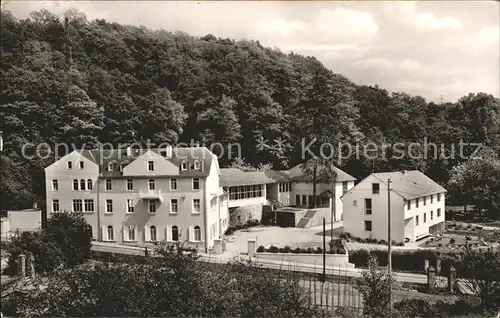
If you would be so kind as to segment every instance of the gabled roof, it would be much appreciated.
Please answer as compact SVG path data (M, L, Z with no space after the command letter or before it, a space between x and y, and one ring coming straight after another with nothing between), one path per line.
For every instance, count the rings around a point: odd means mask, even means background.
M237 168L229 168L221 169L221 185L226 187L231 186L253 185L258 184L264 184L280 182L312 182L312 177L307 176L302 169L302 165L298 165L288 170L281 170L273 171L275 170L259 171L243 171ZM345 172L335 167L335 171L337 172L337 182L350 181L357 180ZM321 183L321 180L317 181Z
M313 180L312 176L310 176L304 173L303 168L303 164L300 164L288 170L291 181L296 181L312 182ZM334 171L336 172L336 182L353 181L357 179L342 170L336 167L334 167ZM320 173L321 168L318 168L318 176ZM326 181L330 183L330 180Z
M131 155L127 157L127 149L96 149L92 150L84 150L80 151L81 155L94 162L99 165L100 169L99 170L103 177L118 177L122 176L120 169L120 164L126 166L146 152L148 150L131 149ZM185 160L189 163L187 171L180 171L180 176L195 177L205 177L209 175L212 161L214 157L213 153L205 147L178 147L176 148L172 148L172 157L170 158L162 157L179 167L181 162ZM191 166L195 160L201 160L203 163L202 171L191 169ZM113 163L113 171L108 171L108 164ZM151 151L158 153L158 151L152 149Z
M221 171L221 177L220 182L221 186L226 187L236 186L253 185L262 184L275 183L276 181L267 177L264 171L248 171L250 172L243 171L237 168L222 168Z
M374 176L386 185L389 178L391 179L391 189L395 192L402 196L405 200L409 200L429 195L446 192L447 190L418 170L412 170L410 171L406 171L373 173L372 175Z

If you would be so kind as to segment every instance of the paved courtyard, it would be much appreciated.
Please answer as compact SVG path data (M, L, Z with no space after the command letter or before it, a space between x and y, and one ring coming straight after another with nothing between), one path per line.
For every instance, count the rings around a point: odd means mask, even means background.
M231 236L235 238L235 240L226 244L226 252L233 255L247 252L247 245L248 239L256 239L256 243L257 247L262 245L264 246L268 246L272 245L280 247L288 246L293 248L300 247L306 248L311 247L317 248L323 246L323 230L322 225L309 228L284 228L275 226L269 227L260 226L234 232ZM330 224L327 224L326 242L328 244L330 237ZM336 222L334 225L334 229L342 227L342 222Z

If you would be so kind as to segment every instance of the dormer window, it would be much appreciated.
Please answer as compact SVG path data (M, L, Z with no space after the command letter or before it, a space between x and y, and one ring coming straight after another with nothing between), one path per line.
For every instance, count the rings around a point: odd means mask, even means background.
M154 171L154 161L148 161L148 171Z
M113 171L113 163L108 163L108 171Z
M187 169L187 163L188 162L185 161L181 162L181 169L182 171L186 171Z
M194 169L196 170L200 170L200 163L197 159L195 162L194 160Z

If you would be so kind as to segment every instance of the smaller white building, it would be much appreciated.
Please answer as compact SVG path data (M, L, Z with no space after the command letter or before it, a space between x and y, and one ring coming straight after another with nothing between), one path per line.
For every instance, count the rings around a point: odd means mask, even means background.
M412 171L373 173L344 194L342 198L343 204L343 211L344 231L354 236L364 238L373 238L379 240L388 240L388 185L390 181L391 239L397 242L415 241L431 234L439 234L445 231L445 189L418 170Z

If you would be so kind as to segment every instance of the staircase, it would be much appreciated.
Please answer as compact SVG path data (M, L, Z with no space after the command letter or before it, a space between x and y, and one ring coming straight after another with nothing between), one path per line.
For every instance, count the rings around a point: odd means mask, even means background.
M296 226L298 228L306 228L309 222L314 216L316 214L316 210L310 210L306 212L306 213L299 221Z

